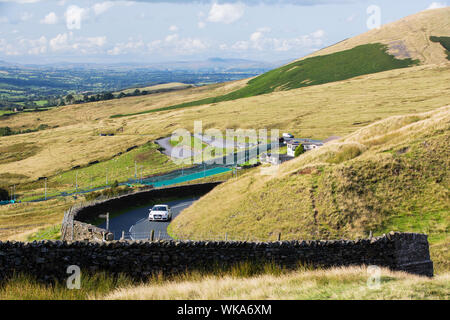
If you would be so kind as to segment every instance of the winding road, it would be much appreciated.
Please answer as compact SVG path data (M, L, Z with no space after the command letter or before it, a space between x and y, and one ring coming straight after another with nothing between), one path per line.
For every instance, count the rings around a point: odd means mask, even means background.
M122 235L122 231L125 231L125 235L126 239L141 240L149 239L151 230L154 230L156 239L171 239L167 232L167 228L170 222L158 222L148 221L149 210L153 205L149 205L147 206L134 209L129 211L111 219L109 225L110 231L114 233L114 239L116 240L120 239ZM185 199L168 202L165 202L172 208L172 220L183 210L187 208L194 203L198 199ZM101 228L105 228L106 224L104 223L98 226Z

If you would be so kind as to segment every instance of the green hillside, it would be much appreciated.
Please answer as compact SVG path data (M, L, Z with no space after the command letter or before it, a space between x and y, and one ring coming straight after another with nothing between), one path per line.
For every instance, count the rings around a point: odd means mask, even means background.
M277 91L287 90L339 81L349 79L357 76L413 66L419 64L419 60L405 59L397 59L393 56L387 53L387 46L380 44L366 44L347 50L327 55L314 57L292 63L277 69L268 72L249 81L247 86L225 95L195 101L162 108L132 114L112 116L117 117L134 115L176 109L233 100L265 94Z
M388 118L357 131L338 142L327 144L318 150L309 152L283 165L272 175L266 175L258 168L236 180L230 181L218 187L176 218L170 227L173 236L215 237L228 233L229 238L254 238L264 240L275 240L280 231L283 239L329 239L367 237L371 231L377 235L393 230L399 231L428 233L432 248L433 259L443 268L450 269L448 246L449 242L450 182L449 170L450 164L450 106L429 113Z

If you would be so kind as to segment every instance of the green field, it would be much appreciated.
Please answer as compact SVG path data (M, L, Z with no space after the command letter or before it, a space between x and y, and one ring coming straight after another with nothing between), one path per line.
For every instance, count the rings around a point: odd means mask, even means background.
M277 91L282 91L339 81L348 79L363 75L413 66L419 64L419 60L406 59L400 60L387 53L387 46L382 44L365 44L348 50L327 55L314 57L292 63L277 69L268 72L249 81L247 86L225 95L200 100L131 114L119 115L115 115L110 118L114 118L183 108L228 101L270 93Z
M99 161L98 163L64 172L49 178L47 182L47 196L57 195L62 191L69 192L85 190L100 187L105 187L112 184L116 181L121 182L125 182L131 179L135 179L135 172L137 179L148 176L156 174L160 174L172 171L182 167L173 162L166 156L158 151L159 146L152 143L148 143L140 147L112 158ZM18 193L22 195L22 200L27 201L43 197L43 191L44 181L30 183L22 186ZM39 192L33 192L33 190L39 190Z

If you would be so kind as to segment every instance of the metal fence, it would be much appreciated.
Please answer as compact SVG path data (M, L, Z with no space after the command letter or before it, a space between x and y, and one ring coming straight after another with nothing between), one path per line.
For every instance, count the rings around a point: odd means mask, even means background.
M170 236L166 231L156 231L155 230L148 232L114 232L114 240L132 240L155 241L163 240L178 241L228 241L253 242L282 241L282 233L276 232L265 235L258 235L246 234L248 235L225 233L218 234L210 233L205 233L203 234L199 233L191 235L177 235L174 237Z

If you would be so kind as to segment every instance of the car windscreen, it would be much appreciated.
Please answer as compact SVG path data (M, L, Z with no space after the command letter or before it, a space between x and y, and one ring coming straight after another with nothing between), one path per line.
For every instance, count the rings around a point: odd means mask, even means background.
M156 206L152 208L152 211L167 211L167 207L163 206Z

